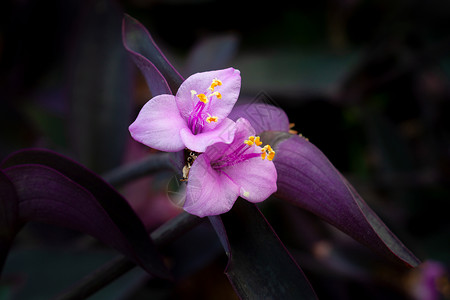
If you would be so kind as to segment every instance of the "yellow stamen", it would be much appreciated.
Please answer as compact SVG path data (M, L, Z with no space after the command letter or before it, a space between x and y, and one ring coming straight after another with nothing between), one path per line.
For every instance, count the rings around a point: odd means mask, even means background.
M257 135L254 141L254 143L258 146L259 146L263 143L260 141L260 137L258 136Z
M244 142L244 143L250 146L252 146L254 143L256 146L260 146L262 143L259 136L249 136L247 141L246 139Z
M198 93L194 90L189 91L191 92L191 99L195 98L193 97Z
M206 118L206 122L210 123L212 122L216 122L218 121L218 117L214 116L209 116Z
M221 86L222 84L222 83L219 79L215 78L212 81L211 85L208 89L211 91L214 91L214 88L217 86Z
M217 91L211 94L212 97L213 95L217 97L219 99L223 98L222 97L222 95L218 92Z
M244 143L248 145L248 146L252 146L253 145L255 141L255 137L253 136L249 136L247 141L246 139L244 142Z
M275 151L272 149L270 145L265 145L261 150L261 158L264 160L266 157L267 155L267 159L270 161L272 161L275 155Z
M201 102L205 103L205 104L209 102L209 101L206 96L205 94L198 94L197 96L200 100Z

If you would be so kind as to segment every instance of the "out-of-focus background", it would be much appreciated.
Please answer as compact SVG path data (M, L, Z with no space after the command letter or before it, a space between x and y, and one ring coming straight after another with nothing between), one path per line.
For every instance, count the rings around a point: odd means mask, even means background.
M261 2L182 0L158 1L137 0L59 1L18 0L0 2L0 159L14 151L29 147L45 147L69 156L100 174L149 155L152 151L131 140L127 130L140 108L151 96L143 78L126 54L121 41L121 21L125 12L144 24L167 57L185 78L196 72L232 66L240 70L242 77L241 99L264 101L283 108L298 132L309 138L354 185L366 201L411 250L429 264L417 271L408 272L379 268L370 273L370 280L358 279L357 265L334 265L331 272L319 260L335 247L327 241L342 242L340 250L357 246L325 225L316 226L319 221L308 215L304 215L306 230L300 231L306 236L303 243L294 242L282 217L286 208L281 206L269 211L268 218L304 270L321 299L438 299L424 296L428 288L441 291L440 297L450 297L449 281L447 277L429 275L426 270L442 270L450 265L450 220L448 212L450 197L450 2L435 0L428 1L320 0L294 4L290 1ZM75 233L39 224L31 224L20 234L7 265L0 291L0 297L26 299L23 288L34 293L32 299L47 299L43 287L54 277L69 277L55 291L62 289L111 255L101 251L84 255L85 262L64 246L69 243L83 249L94 242ZM142 274L135 275L111 294L133 300L148 294L158 299L210 299L216 289L229 296L231 289L222 271L226 264L216 250L215 254L204 254L186 280L176 286L154 281L149 283ZM137 210L148 228L155 228L180 211L167 202L163 187L168 175L143 179L120 190ZM75 260L89 267L82 271L69 263ZM30 288L28 277L43 279ZM310 263L305 252L318 259L318 263ZM95 299L112 299L110 294Z

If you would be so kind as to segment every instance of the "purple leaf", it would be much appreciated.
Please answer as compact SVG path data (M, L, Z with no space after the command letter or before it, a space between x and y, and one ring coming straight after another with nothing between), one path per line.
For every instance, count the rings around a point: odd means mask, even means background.
M19 201L19 220L24 221L35 220L72 228L90 234L107 244L112 246L134 261L151 274L161 277L168 278L169 274L157 251L143 225L139 219L123 197L119 194L108 184L99 177L79 164L55 153L44 150L23 150L12 155L3 162L3 171L11 180L17 192Z
M331 163L322 152L306 139L283 132L269 132L265 134L266 141L272 141L276 154L274 161L278 175L278 189L276 196L285 199L298 206L315 214L373 250L384 256L412 267L417 266L420 262L387 227L362 199L355 190Z
M125 14L122 26L122 37L124 46L131 56L131 57L143 74L151 91L153 97L162 94L175 94L184 79L169 62L158 47L145 27L137 20Z
M12 183L8 177L0 170L0 274L11 244L14 237L17 232L19 224L18 219L18 200L16 192L14 187Z
M302 271L293 259L267 221L256 206L242 199L238 199L233 208L228 212L219 216L210 217L210 221L217 233L221 242L225 249L229 258L227 267L225 272L238 295L242 299L317 299L316 295Z
M251 124L255 130L257 135L265 131L289 131L289 122L288 118L286 114L281 108L271 105L264 103L249 103L245 104L236 105L231 112L228 117L235 121L241 117L247 119Z

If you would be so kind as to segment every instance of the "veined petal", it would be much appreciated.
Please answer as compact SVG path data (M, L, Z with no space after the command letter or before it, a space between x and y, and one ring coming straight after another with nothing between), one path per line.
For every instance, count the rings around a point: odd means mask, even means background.
M262 160L259 156L247 160L235 165L224 168L223 172L224 172L230 177L232 181L240 187L240 196L245 199L254 203L263 201L276 191L277 187L276 183L277 179L277 173L273 162L268 160ZM255 135L255 130L247 119L243 118L239 118L236 122L236 131L234 140L227 150L224 150L225 155L237 150L249 136ZM253 146L245 152L245 155L253 153L261 154L261 147ZM209 153L209 147L207 153Z
M273 161L263 160L259 157L256 157L248 160L236 165L228 167L222 171L232 179L232 181L240 187L240 196L249 201L255 203L266 200L269 196L277 190L276 180L277 182L277 174ZM260 153L260 147L254 147L254 153Z
M193 110L194 104L192 97L191 91L196 91L198 94L207 92L212 83L213 79L219 79L222 83L221 85L216 87L214 91L218 91L222 95L221 99L215 99L209 102L209 112L210 114L218 117L220 122L226 118L231 111L239 96L241 84L241 78L239 70L232 68L227 69L197 73L190 76L182 83L176 95L177 105L181 115L187 118Z
M235 124L232 120L226 118L217 126L214 129L194 135L189 128L185 128L181 129L180 134L182 142L187 148L193 151L200 152L204 152L208 146L219 142L227 144L232 143L236 129Z
M235 184L224 174L215 170L211 167L209 157L204 154L199 155L190 170L190 174L186 192L186 200L183 208L190 213L201 217L221 214L230 210L239 195L239 187Z
M151 99L144 105L135 121L129 126L129 130L132 136L135 140L155 149L163 151L173 152L181 150L185 147L180 135L180 130L188 127L185 121L180 115L175 101L175 97L171 95L160 95Z

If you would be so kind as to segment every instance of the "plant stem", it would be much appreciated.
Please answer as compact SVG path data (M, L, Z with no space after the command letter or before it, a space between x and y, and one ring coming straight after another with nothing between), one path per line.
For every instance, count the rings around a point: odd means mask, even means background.
M158 171L165 170L173 170L173 167L170 162L168 153L156 153L148 156L140 161L128 164L117 168L103 175L102 177L113 186L117 186L122 185L130 181L138 178Z
M76 284L56 297L55 300L66 300L85 299L110 283L122 275L134 268L136 264L127 258L121 255L119 255L85 277ZM205 220L184 212L167 222L157 229L150 235L156 246L161 247L168 244L191 229Z

